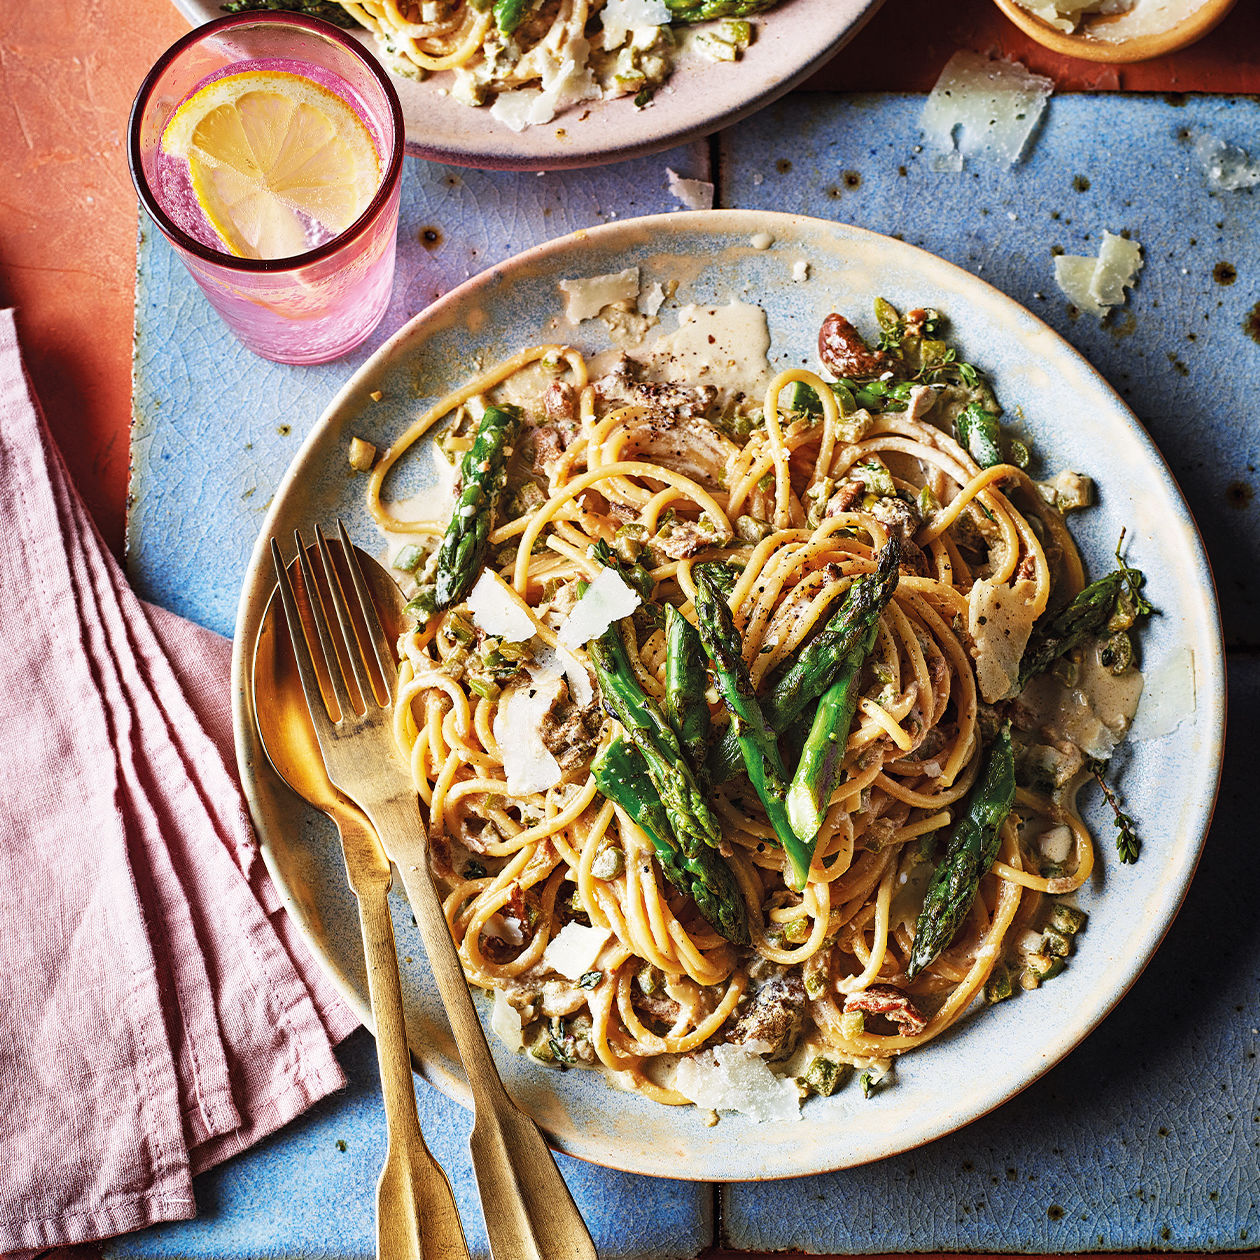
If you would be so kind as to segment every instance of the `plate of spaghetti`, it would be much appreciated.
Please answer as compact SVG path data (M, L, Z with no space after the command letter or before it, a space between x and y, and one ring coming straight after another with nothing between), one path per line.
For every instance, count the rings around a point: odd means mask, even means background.
M508 1089L566 1152L631 1171L711 1181L818 1173L881 1158L944 1134L996 1107L1064 1057L1117 1003L1160 943L1192 876L1214 801L1224 722L1219 620L1205 554L1180 493L1139 423L1085 361L1033 316L977 279L903 242L792 215L718 211L643 219L576 234L526 253L452 292L400 332L354 376L314 429L274 499L262 538L338 517L390 566L408 598L394 736L428 819L432 871ZM305 934L359 1011L368 1010L356 921L332 833L270 774L253 730L246 662L272 584L261 545L243 591L237 630L236 712L239 761L267 860ZM467 1090L402 896L395 909L414 1056L426 1077L457 1098Z
M491 169L553 170L623 160L683 143L740 119L795 87L854 35L879 6L880 0L362 0L304 0L289 6L336 23L359 35L390 72L402 104L408 151L433 160ZM232 11L275 7L270 0L175 0L176 7L195 25Z

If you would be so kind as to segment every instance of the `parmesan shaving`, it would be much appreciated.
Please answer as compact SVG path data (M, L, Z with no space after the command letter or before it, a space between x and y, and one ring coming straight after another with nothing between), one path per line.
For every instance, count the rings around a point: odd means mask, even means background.
M1252 159L1248 152L1216 136L1202 135L1195 142L1195 154L1200 163L1209 188L1213 191L1236 191L1260 185L1260 161Z
M502 990L495 990L492 1008L491 1025L492 1030L509 1049L519 1053L524 1047L523 1029L520 1014L509 1002Z
M968 597L968 633L973 641L977 683L983 699L989 704L1013 695L1018 681L1020 662L1028 642L1036 615L1034 600L1037 585L1032 579L1022 579L1009 585L982 579L974 583Z
M499 746L509 794L517 796L546 791L557 784L562 776L562 769L541 738L541 722L560 693L562 683L559 678L531 679L530 683L513 689L500 699L493 722L494 737Z
M1064 255L1055 257L1055 280L1060 289L1081 311L1101 317L1112 307L1123 305L1126 300L1126 289L1132 287L1143 264L1141 247L1137 242L1104 230L1099 257Z
M667 168L668 192L689 210L706 210L713 208L714 198L714 185L709 182L682 177L671 168Z
M671 14L663 0L607 0L599 14L604 36L603 45L607 51L618 47L636 30L670 24Z
M1168 660L1147 674L1139 706L1129 736L1136 741L1161 738L1175 731L1185 719L1195 712L1196 694L1193 651L1186 645L1175 650Z
M575 921L566 924L548 944L541 959L544 964L572 981L576 981L593 969L600 952L609 939L608 929L585 926Z
M558 286L565 296L566 304L565 319L574 324L595 317L606 306L619 301L634 301L638 298L640 282L639 267L633 266L616 273L586 278L561 280Z
M1125 288L1132 285L1143 264L1140 244L1104 230L1097 266L1089 287L1090 295L1105 306L1122 305L1125 300Z
M666 299L666 294L662 285L658 282L654 282L641 291L638 304L640 313L650 318L655 316Z
M673 1087L699 1106L721 1111L737 1111L758 1122L778 1120L800 1120L800 1092L792 1080L777 1077L759 1056L740 1046L724 1043L707 1052L682 1058L675 1069Z
M1094 298L1090 290L1098 260L1088 256L1059 255L1054 259L1055 281L1061 292L1082 311L1102 317L1108 309Z
M949 60L925 104L920 124L931 147L944 159L937 168L961 169L963 157L983 157L1009 166L1018 161L1039 122L1054 85L1050 79L1032 73L1019 63L1003 60L991 60L975 52L959 51Z
M518 604L505 584L489 570L484 570L466 600L475 625L487 634L513 642L525 642L535 635L535 625L529 614Z
M579 647L603 634L609 626L634 612L641 602L639 595L628 586L615 570L605 567L590 584L561 627L557 637L562 646L570 648Z

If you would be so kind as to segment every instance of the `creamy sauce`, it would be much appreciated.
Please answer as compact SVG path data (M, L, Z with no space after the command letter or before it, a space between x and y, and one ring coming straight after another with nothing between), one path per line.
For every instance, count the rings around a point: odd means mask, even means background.
M765 311L757 305L733 301L724 306L689 305L679 308L679 327L675 332L657 338L641 356L663 379L749 392L764 386L769 375L768 354L770 343Z
M1071 742L1089 757L1106 759L1129 729L1142 694L1143 678L1138 670L1130 669L1119 675L1113 674L1098 661L1098 646L1085 652L1076 686L1067 686L1049 672L1032 680L1020 695L1020 705L1032 713L1037 724L1052 737Z

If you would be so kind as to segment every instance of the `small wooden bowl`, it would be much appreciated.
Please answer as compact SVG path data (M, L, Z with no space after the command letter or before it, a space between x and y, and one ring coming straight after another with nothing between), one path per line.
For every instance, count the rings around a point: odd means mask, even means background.
M993 0L1003 13L1025 33L1050 50L1063 55L1096 62L1127 63L1147 60L1185 48L1210 32L1234 6L1235 0L1206 0L1193 12L1164 31L1136 36L1121 41L1111 42L1090 36L1089 30L1103 28L1114 17L1086 17L1083 31L1068 34L1055 29L1012 0Z

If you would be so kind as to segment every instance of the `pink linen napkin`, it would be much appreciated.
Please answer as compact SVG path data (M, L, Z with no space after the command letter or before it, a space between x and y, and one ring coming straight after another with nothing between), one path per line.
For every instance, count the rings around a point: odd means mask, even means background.
M234 772L228 703L229 642L136 598L72 488L23 372L12 311L0 312L0 637L7 665L0 674L0 1146L0 1252L83 1242L195 1214L191 1177L270 1133L345 1081L331 1048L358 1023L299 940L260 859Z

